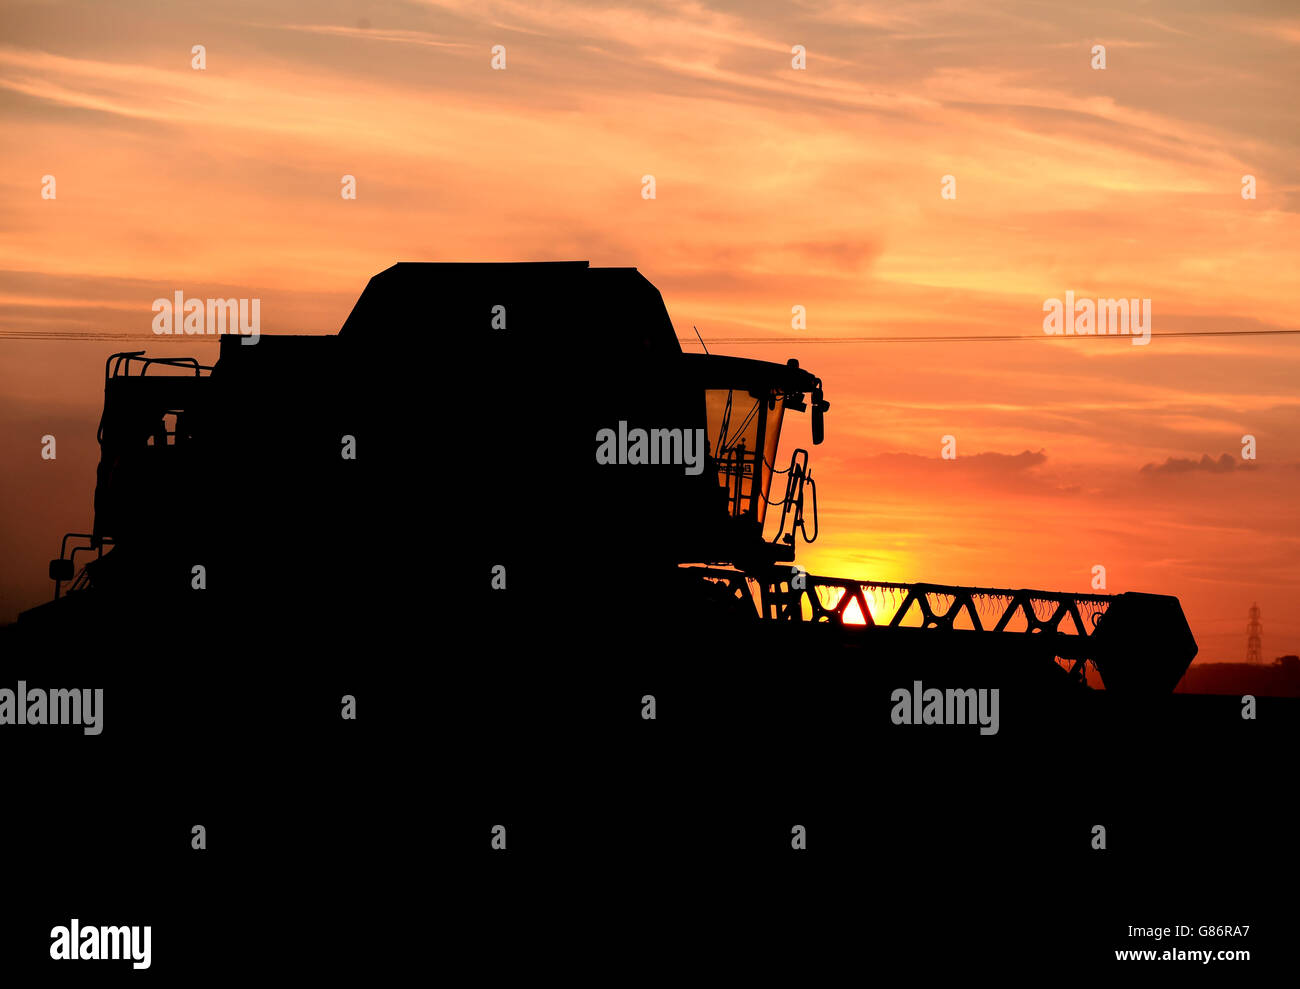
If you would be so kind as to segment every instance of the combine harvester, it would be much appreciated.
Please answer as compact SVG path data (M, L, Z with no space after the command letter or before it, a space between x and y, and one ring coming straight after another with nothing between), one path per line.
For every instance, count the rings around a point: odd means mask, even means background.
M817 537L817 495L805 449L778 458L785 414L810 413L813 444L822 443L827 402L819 378L797 364L683 353L659 292L636 270L561 263L402 264L374 276L336 336L262 335L255 345L222 336L216 364L122 352L107 360L93 529L68 535L50 569L56 599L21 616L29 629L70 621L110 624L124 615L180 616L182 628L248 636L267 623L311 638L319 648L346 648L352 627L365 627L364 642L457 624L529 651L548 641L587 655L600 648L649 653L671 643L737 660L844 653L892 677L1020 684L1032 690L1085 690L1085 664L1092 663L1111 695L1170 693L1197 652L1177 598L1139 593L1106 596L1023 589L874 582L804 574L795 564L796 540Z

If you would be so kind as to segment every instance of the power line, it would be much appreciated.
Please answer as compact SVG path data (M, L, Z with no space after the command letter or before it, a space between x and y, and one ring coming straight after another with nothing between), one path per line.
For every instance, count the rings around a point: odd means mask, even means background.
M19 331L0 330L0 340L39 341L43 340L75 342L84 341L151 341L155 343L183 342L187 344L196 343L217 343L219 335L189 335L185 334L165 335L134 333L84 332L78 331Z
M909 344L1031 341L1072 339L1064 335L1036 334L998 334L994 335L852 336L835 337L790 335L755 337L715 337L715 343L749 345L801 343L898 343ZM39 341L137 341L203 343L217 343L217 336L180 334L164 336L150 333L118 333L91 331L41 331L0 329L0 340ZM1151 339L1278 336L1300 334L1300 329L1275 329L1271 330L1245 330L1179 331L1150 334ZM1074 337L1122 339L1131 338L1131 334L1081 334ZM689 342L689 338L679 338L679 342Z
M1065 340L1069 336L1045 334L891 336L866 336L822 337L790 335L759 337L715 337L715 343L741 344L812 343L942 343L997 342L1040 340ZM1295 335L1300 334L1300 329L1222 331L1179 331L1150 334L1151 339L1164 338L1178 338ZM1093 336L1120 339L1131 338L1130 334L1102 334L1093 335L1081 334L1073 335L1077 337Z

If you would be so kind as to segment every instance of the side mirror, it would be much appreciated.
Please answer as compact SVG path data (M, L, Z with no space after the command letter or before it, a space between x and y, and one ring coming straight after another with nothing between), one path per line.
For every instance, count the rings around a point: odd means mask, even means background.
M49 579L56 581L69 581L73 579L75 575L73 562L69 559L61 559L51 560L49 564Z
M829 408L829 403L824 401L820 379L818 379L812 393L812 438L814 446L820 444L824 441L824 414Z

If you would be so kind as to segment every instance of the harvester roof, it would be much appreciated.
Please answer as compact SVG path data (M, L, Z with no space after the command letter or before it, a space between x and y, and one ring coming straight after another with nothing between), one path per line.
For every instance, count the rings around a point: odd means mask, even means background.
M546 337L546 344L563 350L595 345L608 354L611 350L680 355L681 349L660 292L634 267L591 267L588 261L555 262L461 263L398 263L372 277L338 334L350 341L380 334L385 345L442 327L461 333L475 324L461 322L464 316L479 320L486 331L491 327L496 306L504 307L501 316L511 329L526 329Z

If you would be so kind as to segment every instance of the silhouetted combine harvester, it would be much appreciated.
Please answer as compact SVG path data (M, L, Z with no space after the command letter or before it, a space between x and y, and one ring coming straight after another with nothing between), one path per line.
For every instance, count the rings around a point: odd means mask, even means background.
M213 636L270 620L341 646L356 623L365 627L367 642L417 626L453 625L530 642L618 643L627 650L674 641L734 658L800 655L811 649L842 650L907 683L944 673L1045 689L1081 687L1090 661L1111 693L1171 692L1197 648L1176 598L1139 593L1106 596L1011 588L888 583L804 575L794 568L796 541L817 536L817 499L806 450L796 450L780 464L779 438L786 413L810 413L814 445L822 441L826 409L820 379L797 364L683 353L659 292L636 270L566 263L398 264L372 278L337 336L222 337L216 365L123 352L107 359L93 530L68 536L51 568L57 599L22 615L24 625L145 615L176 618Z

